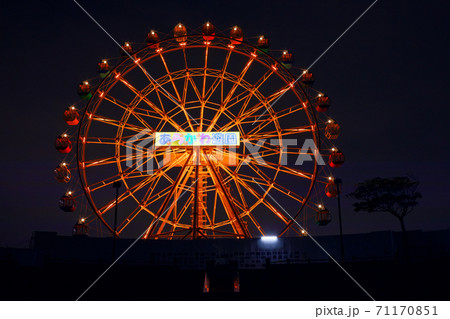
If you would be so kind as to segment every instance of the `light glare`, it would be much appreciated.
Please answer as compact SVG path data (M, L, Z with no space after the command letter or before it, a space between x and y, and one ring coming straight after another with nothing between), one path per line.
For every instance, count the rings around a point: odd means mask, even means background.
M264 236L260 238L262 239L261 240L265 242L273 242L278 240L277 236Z

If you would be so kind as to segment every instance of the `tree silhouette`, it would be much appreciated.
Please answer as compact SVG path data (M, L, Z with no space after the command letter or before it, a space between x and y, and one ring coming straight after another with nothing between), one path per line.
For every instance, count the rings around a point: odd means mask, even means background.
M401 225L404 249L407 256L407 244L406 231L404 222L404 218L411 213L416 205L418 205L418 199L422 197L417 190L419 182L406 177L401 177L383 178L377 177L372 179L366 180L356 185L356 190L347 196L353 197L358 201L353 204L355 211L365 211L370 213L375 212L387 212L398 218Z

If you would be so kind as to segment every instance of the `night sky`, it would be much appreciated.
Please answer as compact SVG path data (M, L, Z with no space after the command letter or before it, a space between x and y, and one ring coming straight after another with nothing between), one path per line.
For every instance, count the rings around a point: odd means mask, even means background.
M346 155L346 164L334 173L344 181L344 193L350 193L357 182L368 178L407 175L418 179L423 197L414 213L405 220L408 230L446 229L450 226L449 194L450 172L449 168L450 144L447 134L450 112L448 107L449 69L449 4L444 1L396 1L380 0L311 70L316 78L315 87L324 90L332 100L330 114L342 125L342 133L337 143ZM2 154L1 163L0 246L25 246L33 230L54 231L68 236L77 217L59 210L57 203L65 189L53 179L53 170L61 158L54 148L54 138L66 128L61 116L65 108L78 100L76 86L78 82L96 75L95 64L103 57L119 56L118 47L71 1L1 2L0 34L2 46L1 117ZM194 29L209 20L219 29L226 29L236 24L242 27L247 37L265 34L270 38L272 48L287 49L295 53L295 66L307 68L373 1L279 1L101 1L83 1L79 3L118 41L144 42L146 33L152 28L168 34L179 21ZM351 198L343 197L344 233L357 233L384 230L399 230L399 221L387 214L353 213ZM337 234L339 225L335 222L314 234Z

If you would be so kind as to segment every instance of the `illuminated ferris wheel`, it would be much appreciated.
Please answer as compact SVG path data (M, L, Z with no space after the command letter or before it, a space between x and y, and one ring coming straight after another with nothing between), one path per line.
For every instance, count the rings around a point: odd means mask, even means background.
M182 23L175 26L173 36L161 39L155 30L150 31L142 48L135 50L138 43L125 42L121 56L113 68L112 59L101 60L97 66L99 84L93 86L90 81L80 82L77 93L88 104L82 109L74 105L67 108L63 116L70 127L76 128L77 132L67 131L56 139L56 149L68 156L55 170L57 180L72 187L60 200L60 208L68 212L74 211L83 192L94 214L82 212L73 232L85 234L90 223L98 220L115 236L134 237L144 234L143 239L208 238L250 238L271 235L303 236L307 234L293 220L306 226L312 214L318 226L329 224L331 216L320 197L324 190L328 197L337 196L337 187L328 168L340 166L344 160L343 154L330 143L339 136L340 125L324 114L331 104L328 96L311 88L314 81L311 71L293 68L293 53L281 51L278 60L271 55L277 52L269 50L269 40L264 36L256 37L256 46L245 42L241 28L234 26L227 34L220 32L209 22L190 33ZM78 170L80 192L73 190L74 170ZM120 187L120 194L117 198L111 187Z

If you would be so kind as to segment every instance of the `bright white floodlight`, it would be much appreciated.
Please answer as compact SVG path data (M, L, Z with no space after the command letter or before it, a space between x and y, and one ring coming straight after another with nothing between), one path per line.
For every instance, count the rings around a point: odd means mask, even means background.
M278 240L277 236L264 236L260 238L262 239L261 240L265 242L273 242Z

